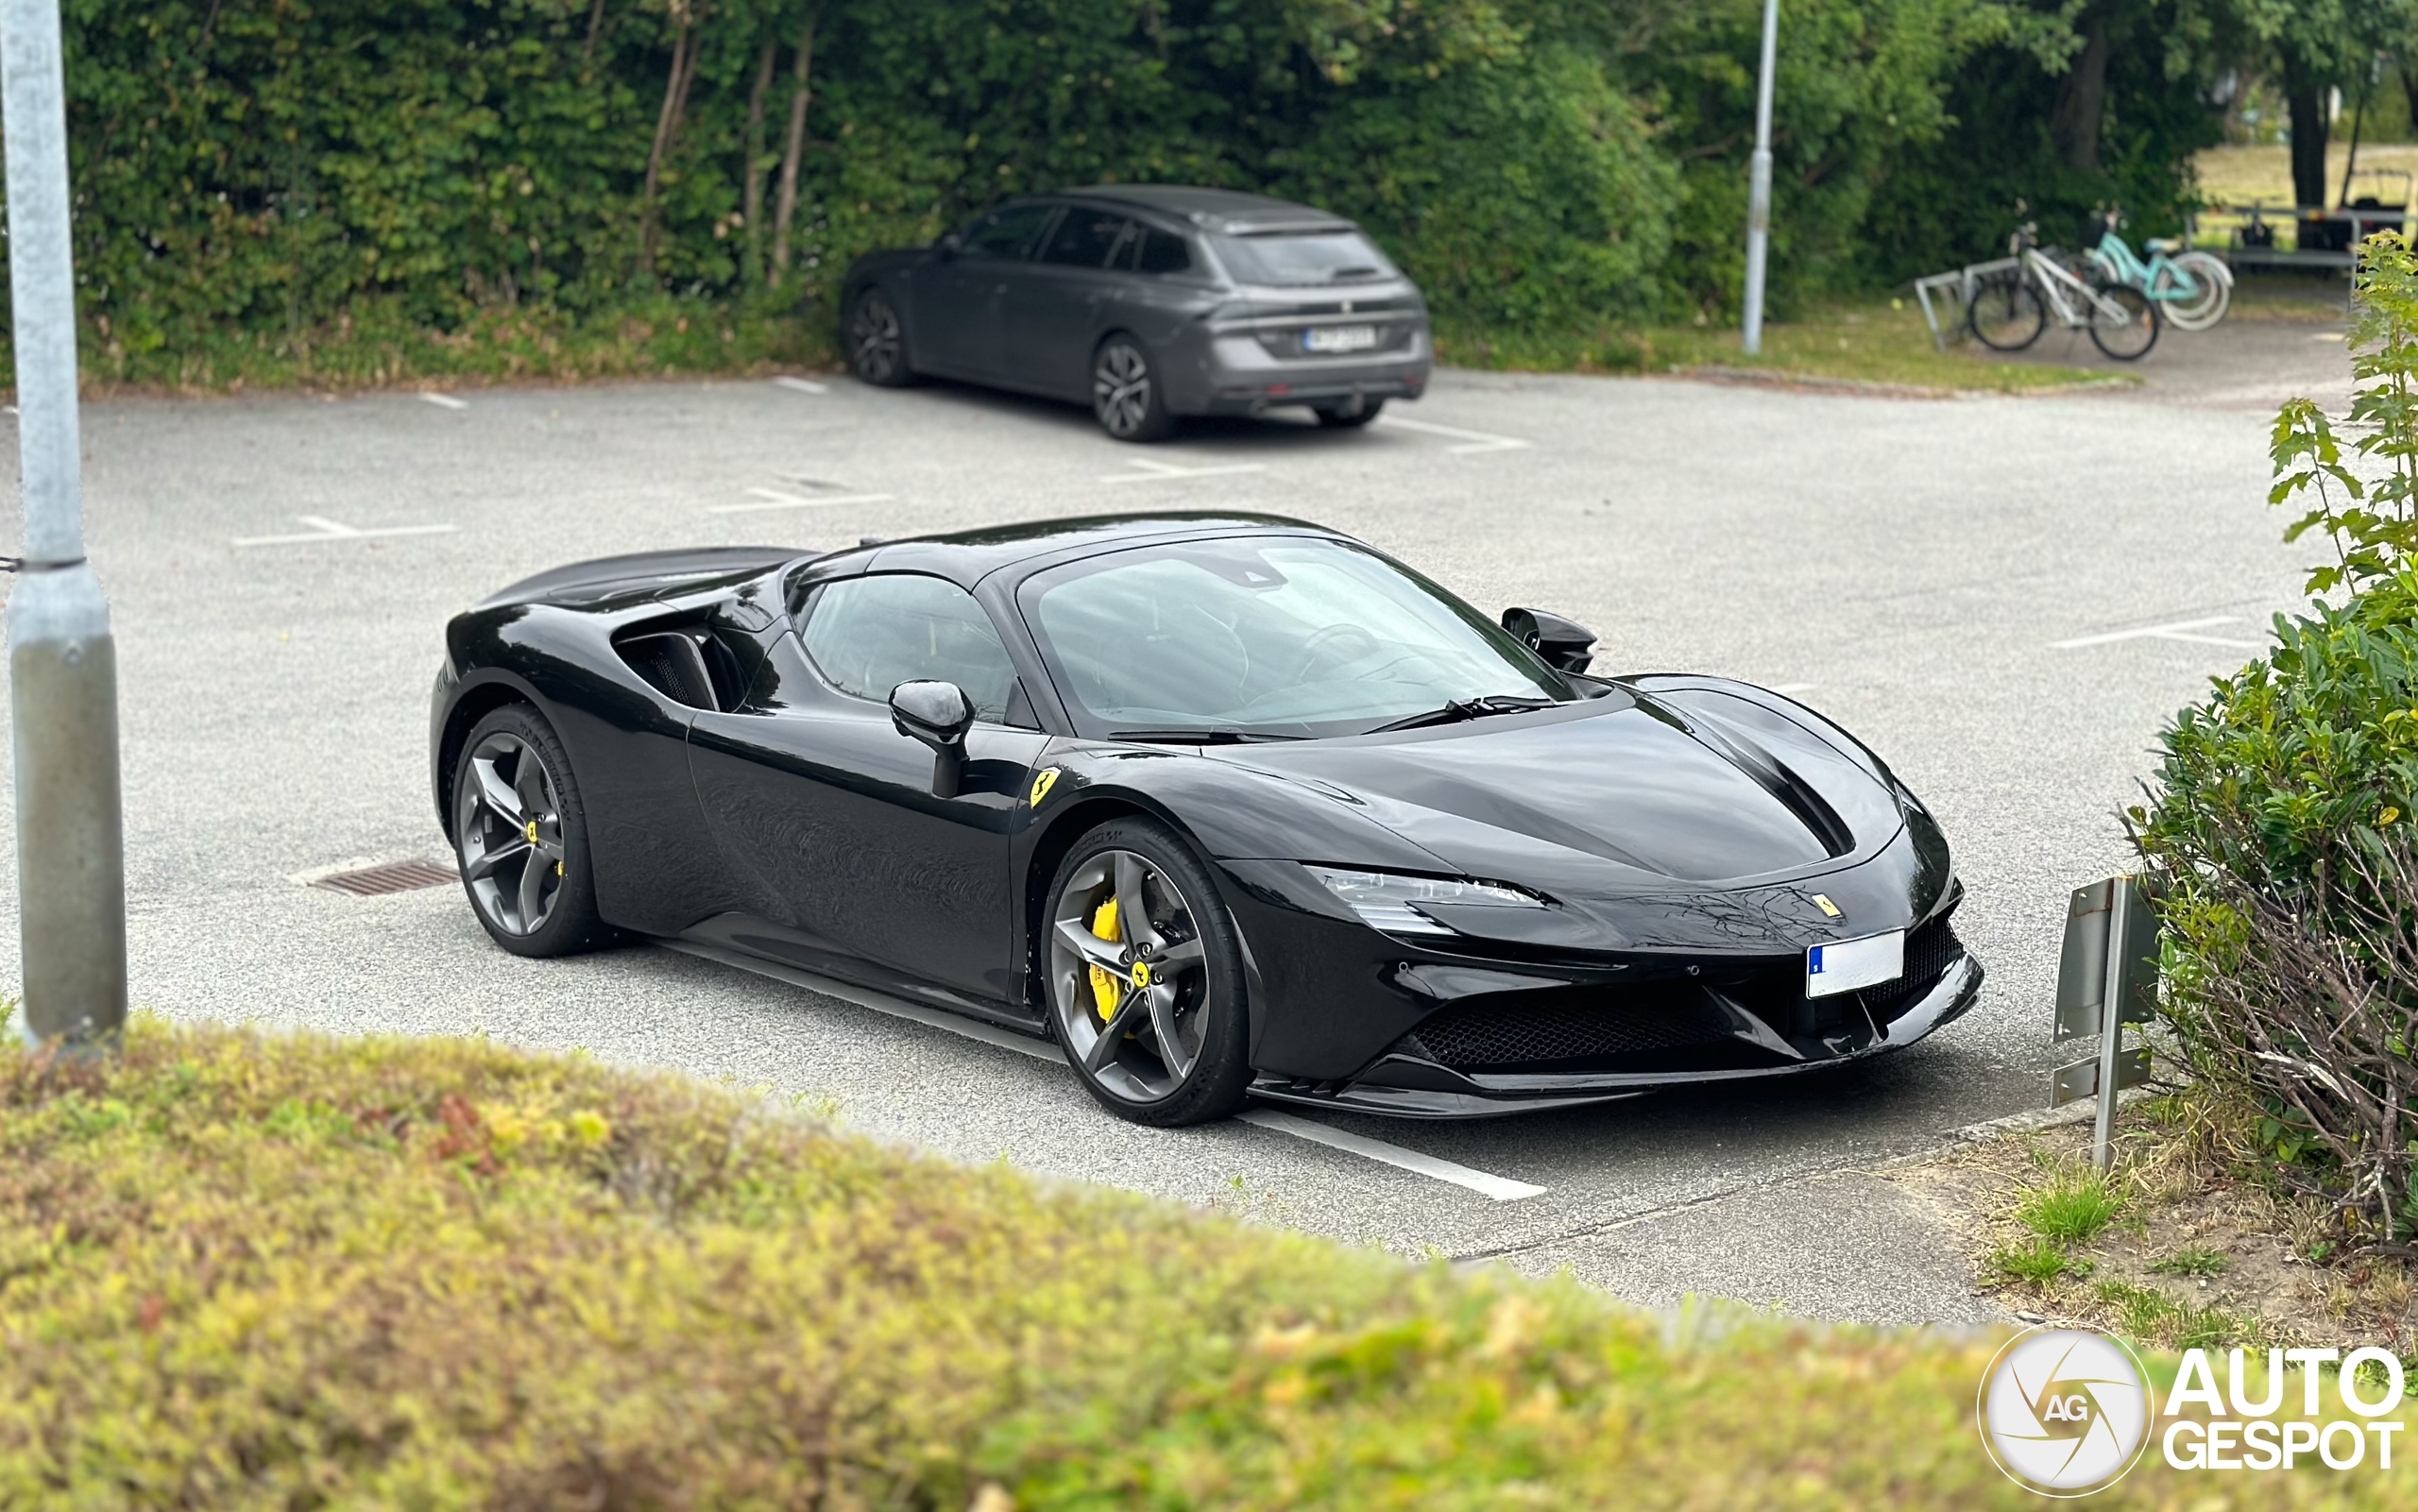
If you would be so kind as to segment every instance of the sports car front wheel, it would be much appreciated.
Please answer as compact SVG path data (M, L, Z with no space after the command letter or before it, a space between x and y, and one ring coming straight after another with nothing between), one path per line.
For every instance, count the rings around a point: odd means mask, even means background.
M1213 1121L1240 1110L1250 1079L1242 970L1237 936L1205 867L1171 831L1154 822L1135 819L1111 822L1083 836L1062 863L1049 893L1044 958L1053 1030L1092 1095L1118 1115L1153 1126L1179 1126Z
M574 953L604 942L610 933L597 914L580 797L565 753L550 725L533 707L512 704L487 714L469 732L453 776L453 835L461 877L479 921L501 947L519 956L544 957Z

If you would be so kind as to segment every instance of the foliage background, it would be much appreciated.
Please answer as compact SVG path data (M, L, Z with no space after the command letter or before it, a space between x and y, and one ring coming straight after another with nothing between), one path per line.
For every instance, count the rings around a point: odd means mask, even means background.
M1003 195L1102 180L1191 180L1303 197L1362 219L1428 289L1445 329L1539 332L1729 310L1737 297L1758 0L66 0L72 155L89 365L100 379L211 384L237 376L368 382L424 370L553 371L793 359L818 350L834 275L863 248L923 239ZM2103 170L2048 175L2036 118L2076 50L2078 0L1792 0L1784 25L1776 139L1775 306L1980 253L2005 231L2018 192L2080 203L2123 192L2154 230L2187 191L2181 154L2215 133L2185 9L2201 0L2114 0L2147 46L2120 48ZM795 153L787 127L800 88L807 94ZM794 173L794 209L782 225L779 180Z

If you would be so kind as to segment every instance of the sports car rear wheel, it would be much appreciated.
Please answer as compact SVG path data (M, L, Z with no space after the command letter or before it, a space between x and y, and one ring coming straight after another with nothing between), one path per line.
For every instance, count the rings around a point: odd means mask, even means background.
M582 805L563 748L545 720L527 705L512 705L488 713L470 731L453 778L453 830L460 874L477 917L499 945L519 956L544 957L573 953L600 943L609 933L596 912Z
M1079 841L1061 865L1049 895L1045 960L1053 1028L1087 1088L1110 1110L1133 1121L1161 1126L1191 1125L1229 1116L1242 1106L1250 1079L1240 953L1235 928L1203 865L1171 831L1148 820L1119 820L1101 825Z

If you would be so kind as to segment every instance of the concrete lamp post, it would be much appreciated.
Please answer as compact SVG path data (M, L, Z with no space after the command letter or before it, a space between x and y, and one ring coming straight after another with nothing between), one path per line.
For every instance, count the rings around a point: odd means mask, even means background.
M85 555L81 515L76 317L59 0L0 0L0 131L5 131L8 249L12 300L26 552L8 607L25 1026L29 1041L75 1055L112 1046L128 1011L123 851L114 657L106 599Z

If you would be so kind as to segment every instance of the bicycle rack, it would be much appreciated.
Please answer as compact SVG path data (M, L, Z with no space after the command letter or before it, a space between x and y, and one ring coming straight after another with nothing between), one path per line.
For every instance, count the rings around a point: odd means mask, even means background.
M1949 341L1933 304L1934 294L1944 297L1950 289L1955 291L1959 315L1971 305L1976 282L1992 275L2018 270L2021 264L2019 258L2008 257L1968 265L1955 271L1928 276L1915 280L1914 288L1937 349L1944 352Z

